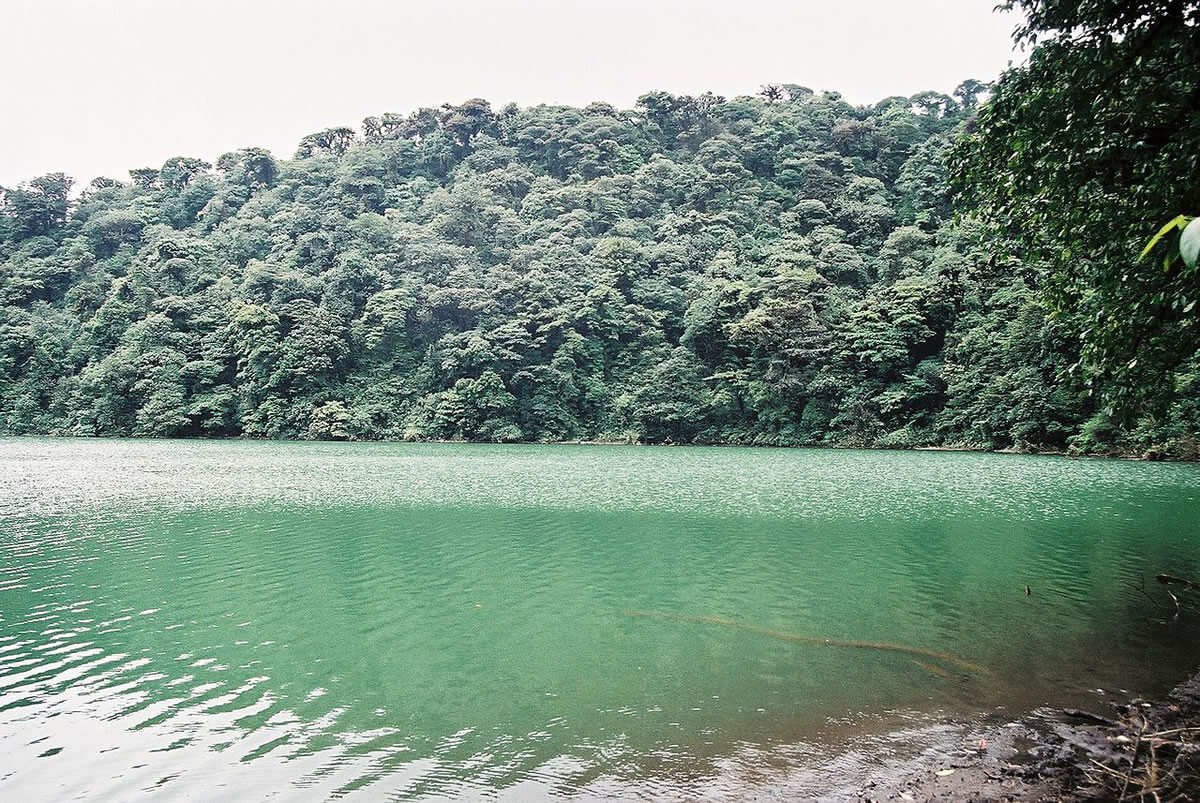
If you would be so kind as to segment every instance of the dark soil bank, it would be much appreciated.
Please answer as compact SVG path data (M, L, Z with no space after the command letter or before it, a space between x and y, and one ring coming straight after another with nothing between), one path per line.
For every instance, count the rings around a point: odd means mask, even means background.
M1114 704L1110 710L1089 711L1041 709L1020 720L981 734L977 742L964 745L954 754L929 760L920 770L894 778L870 781L859 792L860 799L871 801L917 801L950 800L1002 801L1119 800L1200 801L1200 673L1175 688L1164 700L1152 702L1136 699Z

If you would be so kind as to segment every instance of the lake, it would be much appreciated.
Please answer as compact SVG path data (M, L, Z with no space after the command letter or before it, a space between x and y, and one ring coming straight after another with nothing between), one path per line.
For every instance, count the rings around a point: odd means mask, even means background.
M955 734L956 723L1012 718L1040 705L1103 705L1101 691L1162 692L1200 664L1200 634L1189 623L1165 623L1155 572L1200 576L1200 466L967 453L705 448L7 439L0 443L0 797L8 800L169 796L305 799L350 794L365 797L666 797L829 792Z

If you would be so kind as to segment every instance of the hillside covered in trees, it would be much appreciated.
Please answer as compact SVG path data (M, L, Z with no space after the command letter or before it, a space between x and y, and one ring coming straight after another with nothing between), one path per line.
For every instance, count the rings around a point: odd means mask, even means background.
M1107 450L1161 448L1186 455L1200 429L1200 372L1194 352L1175 364L1158 390L1115 410L1101 381L1076 368L1082 350L1072 322L1042 301L1043 264L970 216L954 215L947 158L958 138L974 129L984 85L967 80L951 96L928 92L861 107L795 85L766 86L758 97L644 95L631 111L610 106L493 108L484 100L365 119L360 130L335 128L305 137L290 161L253 147L226 154L213 165L189 157L130 172L131 182L96 178L75 199L71 179L56 173L4 191L0 224L0 430L7 433L284 438L538 440L607 439L648 442Z

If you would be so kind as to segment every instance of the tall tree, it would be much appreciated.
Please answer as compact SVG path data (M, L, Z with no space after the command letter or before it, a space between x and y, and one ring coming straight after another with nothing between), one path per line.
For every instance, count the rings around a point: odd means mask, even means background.
M959 143L954 156L954 178L967 203L1021 244L1028 259L1045 264L1045 286L1056 314L1069 319L1083 342L1083 366L1095 386L1106 388L1118 409L1132 418L1149 402L1165 408L1174 396L1172 371L1193 358L1200 343L1200 271L1181 262L1139 261L1140 248L1159 226L1180 213L1200 214L1200 67L1200 2L1192 0L1007 0L1002 7L1023 11L1027 18L1016 34L1017 42L1031 48L1027 64L1007 70L978 114L977 131Z

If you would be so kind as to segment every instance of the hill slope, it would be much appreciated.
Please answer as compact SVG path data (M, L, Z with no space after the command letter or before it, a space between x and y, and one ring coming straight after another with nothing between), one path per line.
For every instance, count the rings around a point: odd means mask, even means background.
M630 112L605 105L493 109L483 100L364 120L361 132L339 127L308 136L290 162L253 147L222 156L215 166L188 157L131 173L131 184L98 178L71 204L68 178L53 174L6 191L0 225L0 430L11 433L342 438L461 438L496 441L614 438L654 442L1063 448L1090 421L1077 445L1100 449L1116 435L1082 387L1060 378L1079 355L1036 299L1037 274L972 224L953 222L944 162L951 140L972 116L980 86L966 81L952 97L930 92L859 108L796 86L768 87L761 98L646 94Z

